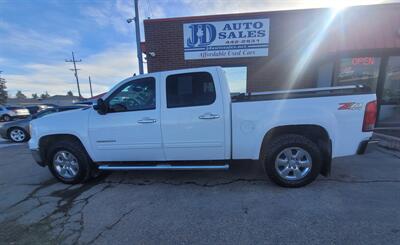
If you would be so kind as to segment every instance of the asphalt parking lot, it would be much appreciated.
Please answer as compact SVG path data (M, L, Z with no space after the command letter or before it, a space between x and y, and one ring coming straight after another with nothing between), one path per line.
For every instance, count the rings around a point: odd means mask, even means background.
M397 244L400 238L400 161L399 154L371 146L366 155L337 159L334 163L332 176L328 178L321 177L311 185L298 189L287 189L276 186L266 179L258 165L250 163L235 164L230 171L208 172L116 172L85 185L68 186L55 181L46 168L41 168L34 163L26 145L11 146L0 142L0 244L324 244Z

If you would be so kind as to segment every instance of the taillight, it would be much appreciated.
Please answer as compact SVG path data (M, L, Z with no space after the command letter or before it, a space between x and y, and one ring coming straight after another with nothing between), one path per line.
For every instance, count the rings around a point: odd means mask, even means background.
M363 127L362 131L365 132L373 131L375 126L377 114L377 101L372 101L368 103L367 102L365 109L363 125Z

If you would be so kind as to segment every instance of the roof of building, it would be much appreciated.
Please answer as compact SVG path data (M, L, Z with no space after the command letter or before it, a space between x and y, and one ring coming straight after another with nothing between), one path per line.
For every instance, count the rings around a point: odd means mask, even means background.
M165 18L149 19L145 19L143 23L163 22L166 21L197 21L195 20L203 21L204 19L217 18L217 19L221 18L225 18L240 17L244 16L249 17L254 17L267 14L281 13L300 12L326 11L332 9L327 7L321 8L316 7L316 8L293 9L282 9L266 11L237 13L227 14L203 15L195 16L187 16L179 17ZM386 5L400 5L400 3L381 3L377 4L373 4L355 5L347 7L347 9L362 7L374 7Z

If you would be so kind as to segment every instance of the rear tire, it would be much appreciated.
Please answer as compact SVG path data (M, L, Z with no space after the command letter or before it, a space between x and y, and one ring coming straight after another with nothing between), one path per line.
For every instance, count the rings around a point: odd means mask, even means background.
M3 115L1 119L3 120L1 121L7 122L11 121L12 117L11 119L11 116L10 116L6 114L7 115Z
M318 176L321 170L322 162L322 153L317 144L305 136L294 134L288 134L277 137L267 144L266 148L265 167L267 174L272 181L278 185L284 187L302 187L314 181Z
M79 142L67 140L57 142L51 146L48 151L47 158L48 165L51 172L55 178L66 184L75 184L82 183L88 180L91 176L92 169L91 160Z
M26 142L30 139L30 135L22 128L18 127L13 127L8 130L8 137L12 142L17 143L21 143Z

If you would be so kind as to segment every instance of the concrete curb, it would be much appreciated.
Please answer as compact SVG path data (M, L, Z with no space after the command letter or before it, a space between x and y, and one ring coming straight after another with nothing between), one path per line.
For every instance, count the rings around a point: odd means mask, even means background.
M392 136L382 134L378 133L374 133L373 138L374 139L379 141L378 144L380 146L394 150L399 151L400 151L400 138Z

